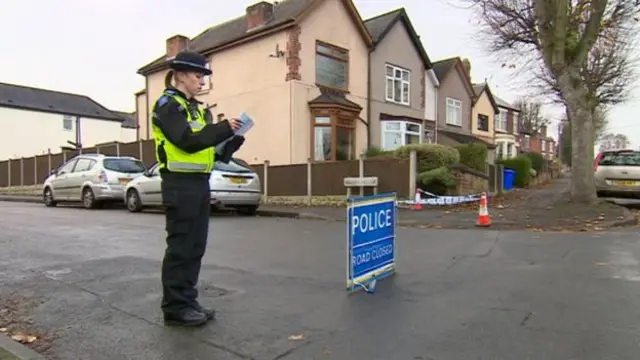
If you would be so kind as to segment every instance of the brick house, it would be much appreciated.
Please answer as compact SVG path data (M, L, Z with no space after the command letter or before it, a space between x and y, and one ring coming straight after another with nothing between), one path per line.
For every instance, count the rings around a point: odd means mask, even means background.
M230 118L246 112L257 120L237 156L252 164L269 160L273 165L303 163L309 158L318 161L326 161L354 159L367 148L369 119L367 98L369 89L368 64L372 38L351 0L286 0L275 3L260 1L246 8L246 14L209 28L193 39L178 34L166 40L166 53L138 70L138 74L145 76L146 88L137 94L137 112L142 140L150 138L150 117L151 109L165 87L164 80L168 70L168 61L184 48L206 55L213 74L206 80L205 89L196 97L211 110L215 118Z

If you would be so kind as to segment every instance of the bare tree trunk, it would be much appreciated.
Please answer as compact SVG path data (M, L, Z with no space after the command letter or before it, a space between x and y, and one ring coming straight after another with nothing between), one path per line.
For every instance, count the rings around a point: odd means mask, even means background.
M585 90L581 88L582 84L579 80L579 77L570 78L571 71L568 71L557 79L561 89L562 95L568 107L567 112L570 121L571 131L572 162L571 191L571 198L573 202L584 203L593 203L597 201L593 168L594 152L594 133L593 114L586 100L585 94Z

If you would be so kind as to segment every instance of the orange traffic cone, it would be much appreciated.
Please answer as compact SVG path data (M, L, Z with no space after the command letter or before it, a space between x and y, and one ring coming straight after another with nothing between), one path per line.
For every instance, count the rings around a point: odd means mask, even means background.
M487 197L485 192L483 192L481 196L479 210L479 214L477 219L476 226L483 227L490 227L491 225L491 218L488 212L487 203Z
M421 203L421 196L420 189L416 188L414 203L411 208L413 210L422 210L423 208L422 204Z

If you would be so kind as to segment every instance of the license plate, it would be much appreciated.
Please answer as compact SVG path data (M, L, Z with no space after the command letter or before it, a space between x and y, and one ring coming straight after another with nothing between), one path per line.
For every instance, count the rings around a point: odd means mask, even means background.
M637 182L635 181L615 181L616 185L627 186L637 186Z
M231 183L236 184L246 184L248 180L245 178L230 178Z
M120 184L124 185L128 184L129 181L130 183L130 179L126 178L120 178L119 181Z

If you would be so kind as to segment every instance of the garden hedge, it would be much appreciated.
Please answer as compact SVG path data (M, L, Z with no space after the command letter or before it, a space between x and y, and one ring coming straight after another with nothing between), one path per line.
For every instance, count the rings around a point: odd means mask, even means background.
M460 155L459 163L475 170L485 173L487 170L487 155L488 151L486 146L481 144L464 144L462 145L458 145L455 147L458 151Z
M506 159L501 159L495 162L498 164L502 164L506 169L510 169L515 171L515 186L520 187L524 187L528 186L531 176L532 162L530 158L523 155L521 155L514 158Z

